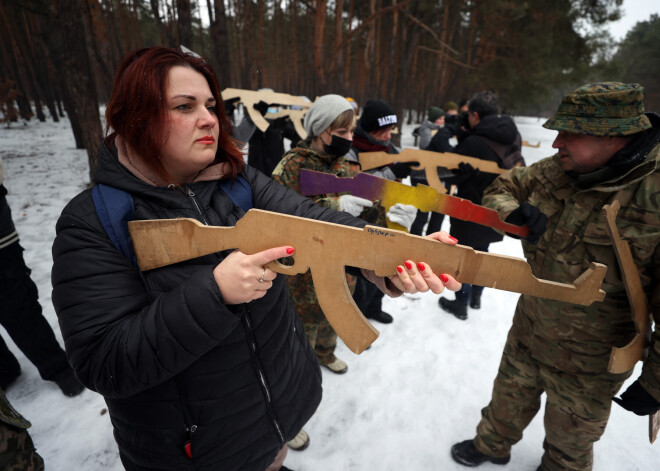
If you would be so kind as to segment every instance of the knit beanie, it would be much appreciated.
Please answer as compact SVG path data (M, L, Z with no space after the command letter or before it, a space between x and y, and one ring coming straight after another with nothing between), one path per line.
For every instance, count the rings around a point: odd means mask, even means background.
M319 97L308 110L304 117L303 124L305 130L308 134L308 137L314 137L318 136L326 130L336 120L339 115L348 110L353 110L352 106L344 97L334 94L330 94Z
M368 100L363 108L363 111L359 121L360 128L369 133L383 127L397 124L397 116L387 103L381 100Z
M428 111L428 121L432 122L433 123L434 122L445 114L444 110L440 108L435 106L431 106Z

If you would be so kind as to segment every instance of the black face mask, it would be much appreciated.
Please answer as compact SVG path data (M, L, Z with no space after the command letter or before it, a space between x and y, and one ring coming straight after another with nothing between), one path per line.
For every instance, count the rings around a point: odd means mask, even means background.
M352 145L352 141L347 139L342 138L336 135L332 135L330 144L323 144L323 148L326 153L330 155L343 156L348 153Z

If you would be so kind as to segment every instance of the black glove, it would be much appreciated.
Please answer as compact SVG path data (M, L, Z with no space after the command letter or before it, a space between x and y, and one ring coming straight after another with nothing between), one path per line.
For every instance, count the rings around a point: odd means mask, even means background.
M464 111L459 114L462 129L465 130L469 130L471 127L469 121L469 115L467 111Z
M232 117L233 117L234 112L236 107L235 105L240 99L240 97L236 97L228 100L224 100L224 105L227 116Z
M462 125L462 120L461 115L445 115L445 128L450 132L452 136L460 133Z
M505 222L521 226L526 225L530 228L530 232L526 239L531 243L536 244L539 240L541 236L545 233L548 220L548 217L537 208L537 207L525 202L515 210L506 218Z
M624 393L622 393L620 398L614 397L611 399L625 409L634 413L640 416L651 415L660 410L660 403L651 396L641 385L637 379Z
M390 167L396 178L405 178L410 175L411 171L412 171L412 167L418 164L414 162L398 162L391 165Z
M252 106L255 109L263 116L268 112L269 105L265 102L264 101L260 101Z
M452 184L460 185L464 182L469 178L475 177L479 177L481 174L480 170L475 168L471 165L469 163L461 162L457 169L452 170L452 172L455 176L452 180Z

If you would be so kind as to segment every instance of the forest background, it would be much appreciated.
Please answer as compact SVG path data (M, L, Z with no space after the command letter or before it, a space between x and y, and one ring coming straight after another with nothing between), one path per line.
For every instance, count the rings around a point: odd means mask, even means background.
M475 91L489 89L497 92L508 114L545 116L554 111L562 95L587 81L616 80L644 84L647 109L660 111L660 53L660 16L637 23L619 43L608 32L607 26L621 17L621 0L197 0L0 0L0 119L10 123L35 117L40 120L69 118L77 147L87 149L92 175L103 133L99 108L109 96L115 71L125 54L140 47L184 45L211 60L223 88L268 89L312 98L331 92L353 97L360 104L371 98L382 98L409 122L424 119L427 107L467 98Z

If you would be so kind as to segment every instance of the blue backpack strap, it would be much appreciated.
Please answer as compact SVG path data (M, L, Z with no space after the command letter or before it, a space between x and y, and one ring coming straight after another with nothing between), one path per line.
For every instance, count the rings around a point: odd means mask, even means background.
M227 195L228 195L235 205L240 207L247 212L248 210L253 208L252 190L246 179L239 175L235 180L228 178L219 181L219 185Z
M128 230L127 222L134 219L134 204L132 196L127 192L113 187L101 184L98 184L92 188L92 195L98 216L108 236L117 250L130 260L133 266L137 268L137 261Z

